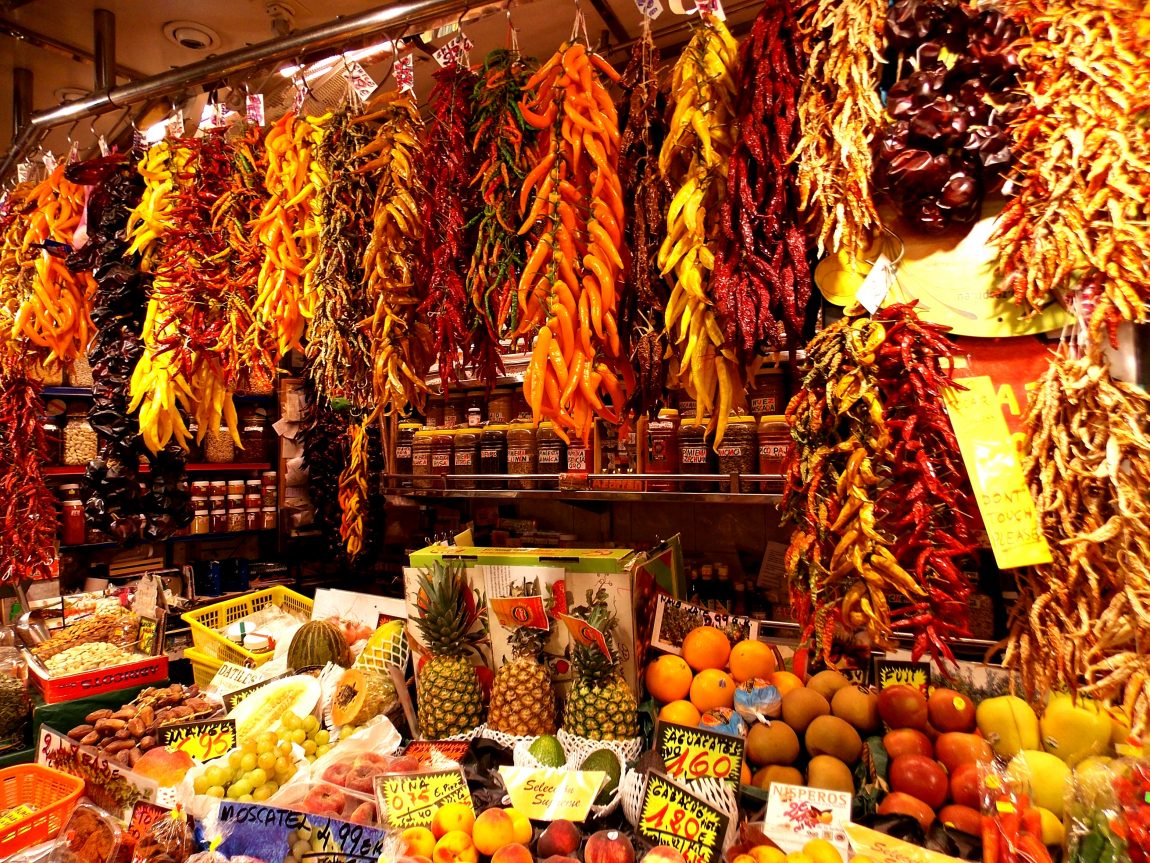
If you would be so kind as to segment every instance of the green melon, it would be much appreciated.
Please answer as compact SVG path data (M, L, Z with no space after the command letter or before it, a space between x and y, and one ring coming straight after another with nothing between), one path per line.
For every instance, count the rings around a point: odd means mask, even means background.
M350 666L352 661L349 646L338 626L326 620L306 622L294 635L288 649L287 658L288 667L295 671L313 666L323 666L330 662L346 668Z

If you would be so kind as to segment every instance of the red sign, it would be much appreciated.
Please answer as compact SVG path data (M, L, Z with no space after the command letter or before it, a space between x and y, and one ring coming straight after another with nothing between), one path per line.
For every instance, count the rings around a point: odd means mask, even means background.
M995 385L999 403L1003 410L1008 426L1020 450L1024 439L1023 423L1030 392L1036 388L1038 381L1048 368L1050 360L1050 347L1048 342L1038 336L1022 336L1009 338L986 338L960 337L957 342L960 363L955 369L954 378L989 376ZM963 365L961 355L966 355Z

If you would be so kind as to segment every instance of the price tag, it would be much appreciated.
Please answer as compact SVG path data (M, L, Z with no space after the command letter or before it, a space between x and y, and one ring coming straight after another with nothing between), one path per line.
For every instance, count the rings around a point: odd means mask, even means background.
M875 679L880 689L901 684L909 685L918 689L925 695L929 695L932 682L931 667L929 663L919 663L897 660L880 659L876 657L874 664L875 668Z
M538 769L519 767L501 766L499 770L514 808L525 814L529 819L546 821L561 820L581 822L587 819L591 807L608 775L602 771L573 771L548 768Z
M356 60L345 61L345 67L342 75L348 82L359 98L364 101L368 99L378 86L376 82Z
M850 823L851 799L850 793L776 783L771 785L765 819L765 833L785 852L798 852L811 839L822 839L836 846L846 859L847 841L846 826Z
M445 803L462 802L472 805L469 789L462 770L454 769L411 774L390 774L377 777L375 781L375 792L381 819L390 830L429 825L436 811Z
M185 130L185 121L183 109L178 109L172 117L165 121L165 128L168 136L175 138L183 137Z
M489 600L489 606L503 627L515 628L525 626L546 630L550 628L550 622L547 616L543 596L526 596L524 597L494 597Z
M454 38L436 51L432 55L442 68L459 64L475 45L464 32L460 31Z
M292 107L292 111L297 114L301 111L308 95L308 90L306 82L302 77L297 77L294 81L295 93L293 94Z
M8 810L2 815L0 815L0 829L4 829L10 827L25 818L34 814L36 810L28 804L20 804Z
M680 852L688 863L718 863L729 820L727 815L665 776L653 772L649 774L641 805L637 833L657 845L668 845Z
M655 20L664 12L664 8L660 0L635 0L635 4L640 13L644 15L651 20Z
M124 844L133 848L144 836L152 825L168 815L170 809L151 803L140 801L133 806L130 819L125 836Z
M695 5L689 9L685 8L684 0L668 0L672 12L679 15L687 15L708 13L713 15L721 21L726 21L725 13L720 0L696 0Z
M49 175L54 172L58 164L55 156L50 150L46 150L42 156L42 160L45 170Z
M872 316L881 308L896 280L896 269L886 254L882 253L878 257L856 293L855 298Z
M568 629L574 642L582 646L588 647L595 646L606 656L610 658L610 649L602 632L585 621L563 613L557 615L558 619L564 623Z
M263 126L265 122L265 111L264 98L263 94L250 94L246 96L245 105L245 117L248 123L257 126Z
M744 738L696 728L660 721L656 725L655 748L666 767L667 776L686 781L707 777L725 780L736 786L740 784L745 742Z
M400 93L409 92L414 91L414 57L413 52L409 52L396 59L392 72L394 78L398 89Z
M208 688L222 695L230 693L265 682L262 674L257 669L251 669L229 662L224 662L217 671L210 683Z
M461 763L470 751L470 743L466 741L429 741L422 740L411 742L403 752L404 756L416 758L421 764L433 764L447 762Z
M160 731L160 744L173 751L184 751L194 760L201 763L223 756L236 746L236 724L234 719L215 720L192 722L162 727Z
M1050 563L1052 558L1035 505L1020 464L1016 447L1011 437L990 376L962 378L963 391L947 390L944 400L990 541L997 565L1002 569Z

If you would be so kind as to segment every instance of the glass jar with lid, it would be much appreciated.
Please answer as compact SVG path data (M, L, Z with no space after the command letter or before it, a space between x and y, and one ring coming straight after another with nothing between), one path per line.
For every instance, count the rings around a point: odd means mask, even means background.
M221 425L219 428L209 429L203 440L203 448L206 461L210 463L233 463L235 455L234 441L230 432L226 426Z
M398 483L399 487L409 487L413 484L409 476L413 473L412 460L412 443L416 433L421 427L419 423L413 422L400 422L398 426L395 449L394 468L395 473L399 475Z
M44 459L46 465L55 466L62 464L64 448L64 441L63 434L65 426L64 416L47 414L41 417L41 424L44 435Z
M769 494L782 494L784 485L784 465L792 440L789 427L784 415L764 415L759 426L758 436L759 446L759 473L769 477L761 483L761 490Z
M508 425L499 423L486 425L480 440L479 473L485 475L507 474L507 437ZM500 481L485 483L485 487L497 488L504 487L504 482Z
M712 449L707 445L705 425L692 422L684 422L679 428L679 469L682 474L710 474L714 472ZM718 490L719 486L713 486L709 483L684 481L683 486L684 491L699 491Z
M538 455L536 429L529 423L517 422L510 425L507 435L507 469L509 474L531 475L536 472ZM531 489L535 487L535 482L531 480L513 480L507 484L514 489Z
M97 435L90 423L85 409L74 412L70 411L63 432L63 443L62 464L70 466L86 465L90 461L96 458L98 450L98 442Z
M653 474L674 474L678 472L679 450L679 412L674 409L661 409L656 418L649 421L647 425L647 455L646 472ZM676 481L648 481L648 488L654 491L675 491L678 486Z
M730 416L725 434L718 448L719 471L723 474L751 474L756 472L758 467L758 425L753 416Z
M457 389L450 392L445 402L444 419L444 427L450 429L455 429L465 424L466 409L465 407L466 397L465 393Z
M423 489L431 488L432 484L427 478L431 473L431 459L432 439L435 431L431 429L422 429L414 433L412 445L412 465L413 487Z
M445 420L445 413L446 403L443 397L439 396L432 396L428 398L425 412L426 426L430 429L443 427Z
M240 418L240 426L239 430L242 447L239 457L242 462L267 462L269 455L269 443L267 433L267 418L262 410L251 410L244 413Z
M747 397L751 414L757 418L781 414L785 407L785 385L784 376L781 368L773 368L760 371L748 387Z
M85 507L83 502L77 495L63 501L61 512L61 542L65 545L79 545L85 542L86 529L85 518Z
M200 509L195 509L193 519L191 525L191 533L195 535L209 534L211 528L210 515L210 511L204 507Z
M431 464L430 475L446 476L452 473L454 448L454 435L451 429L440 428L435 430L431 439ZM431 487L442 488L444 484L436 483Z
M512 412L514 403L512 387L499 387L494 390L488 403L488 415L489 423L496 425L507 425L514 419Z
M545 421L540 424L537 434L537 469L540 474L560 474L564 468L566 461L566 445L556 432L552 421Z
M453 471L455 475L460 476L474 475L478 468L478 453L480 434L480 429L463 427L456 430L454 434L454 464ZM460 480L455 484L460 488L476 488L475 480Z

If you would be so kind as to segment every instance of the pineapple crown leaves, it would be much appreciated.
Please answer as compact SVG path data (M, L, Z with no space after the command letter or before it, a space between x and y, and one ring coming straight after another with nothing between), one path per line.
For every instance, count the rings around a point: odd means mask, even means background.
M602 633L611 657L606 656L598 646L577 644L574 648L572 657L578 673L582 676L602 678L618 671L620 667L618 651L616 647L613 632L617 624L617 617L611 610L608 599L609 594L604 586L596 590L587 590L587 605L575 607L572 611L572 616L582 620Z
M467 582L462 562L450 562L445 565L435 561L431 570L423 569L418 574L419 593L417 604L419 611L416 624L428 648L433 655L462 656L470 650L476 650L478 643L486 637L485 630L473 631L476 622L484 618L482 598L477 596Z

